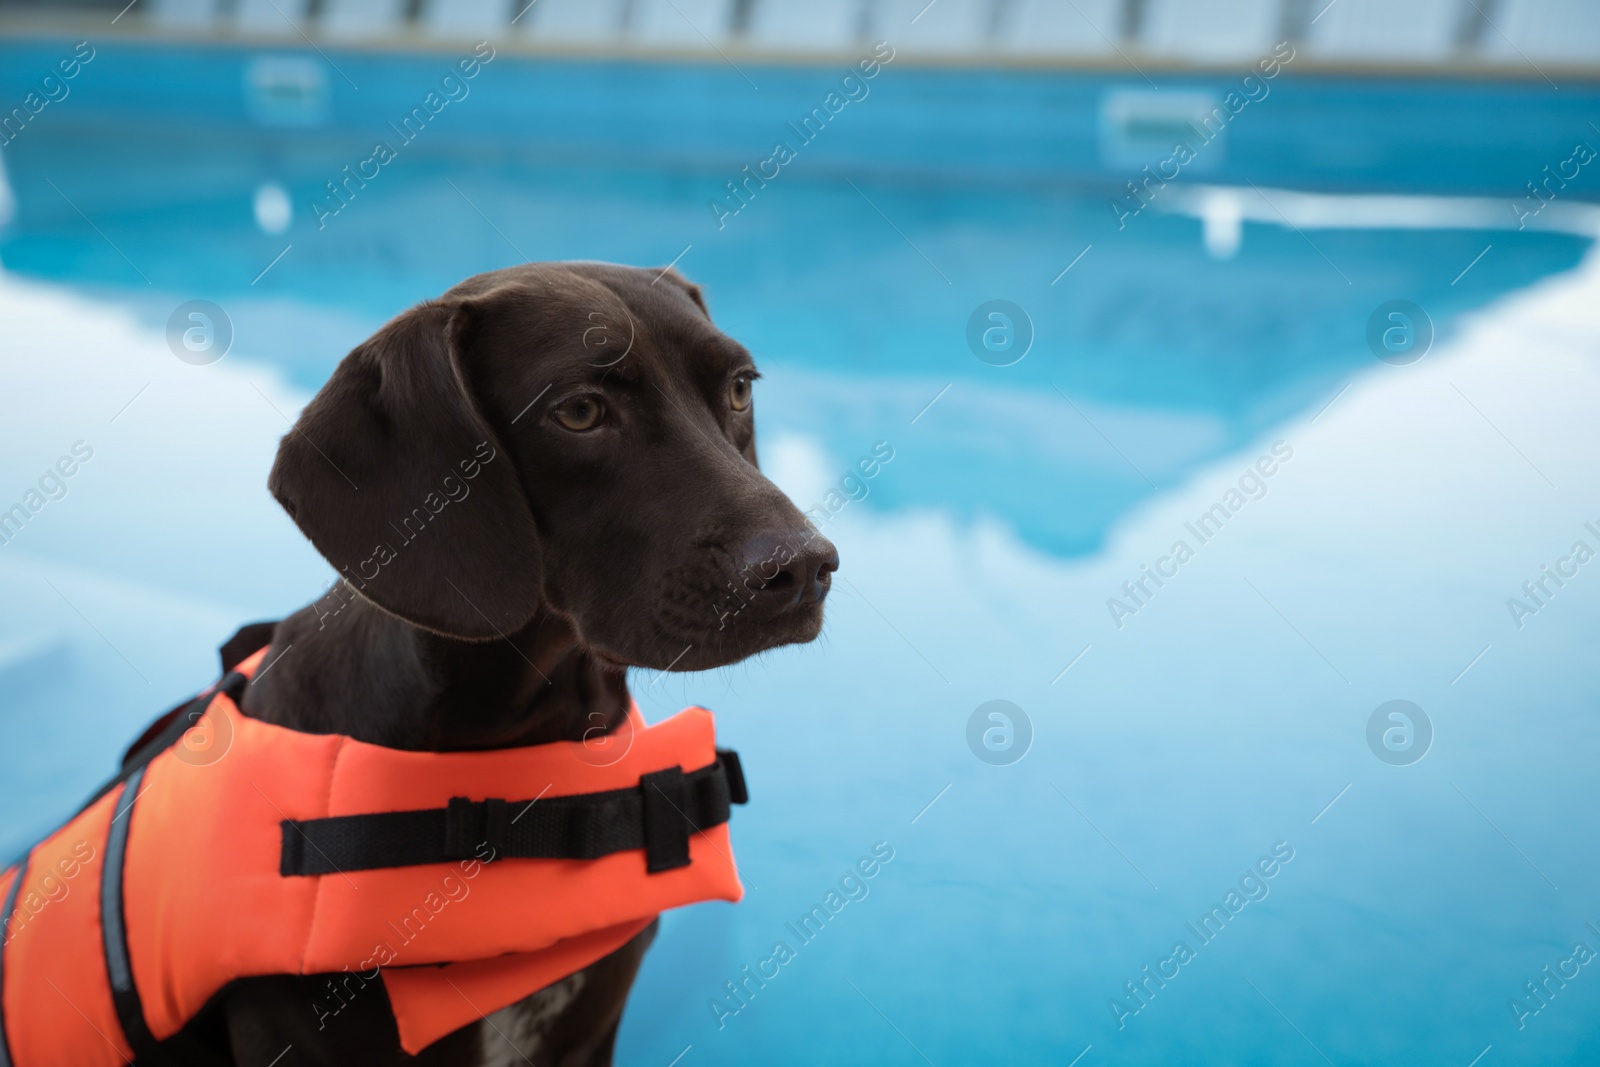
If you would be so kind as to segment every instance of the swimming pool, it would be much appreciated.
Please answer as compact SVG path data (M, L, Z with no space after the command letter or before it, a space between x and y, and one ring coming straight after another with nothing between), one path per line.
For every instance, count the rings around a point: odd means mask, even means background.
M3 152L16 207L0 241L5 328L0 507L21 499L61 455L93 452L0 551L0 752L1 850L17 850L72 809L147 718L211 679L215 646L238 622L288 612L320 594L329 573L263 491L275 439L342 354L390 315L472 273L529 259L594 258L678 266L706 286L718 322L757 354L763 465L802 507L821 506L844 561L823 640L708 675L635 675L635 695L652 718L692 702L711 706L750 774L754 801L734 821L748 898L669 915L629 1005L619 1063L700 1063L1459 1063L1575 1063L1593 1059L1600 984L1573 945L1600 946L1593 792L1600 576L1574 543L1600 550L1594 345L1600 278L1583 207L1600 189L1586 168L1525 231L1510 205L1583 139L1600 94L1584 84L1340 81L1285 72L1169 185L1126 199L1150 148L1183 110L1225 97L1242 75L986 73L885 65L836 113L825 104L848 65L744 67L493 56L467 79L456 55L188 49L108 43ZM190 299L225 309L232 350L207 366L174 359L167 322ZM1396 299L1422 307L1436 335L1424 358L1368 345L1369 321ZM42 39L3 46L7 100L74 48ZM782 138L795 158L745 186ZM874 451L892 456L869 481L851 474ZM418 105L430 115L409 140L395 126ZM1367 194L1405 196L1395 225ZM998 321L974 312L998 299L1023 310ZM788 124L826 108L810 141ZM387 137L395 158L364 167ZM984 329L1020 330L985 349Z

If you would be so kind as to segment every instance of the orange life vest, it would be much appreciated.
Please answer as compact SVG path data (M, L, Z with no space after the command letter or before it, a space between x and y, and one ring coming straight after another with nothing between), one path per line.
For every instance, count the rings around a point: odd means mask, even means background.
M176 716L98 797L0 877L5 940L0 952L0 1067L114 1067L160 1055L230 982L243 977L352 971L358 983L382 978L405 1050L413 1054L449 1033L583 968L627 943L666 908L742 896L727 833L728 805L746 799L737 756L715 749L712 715L696 707L648 727L634 705L625 724L601 745L567 742L493 751L430 753L388 749L341 736L297 732L246 717L236 706L245 683L262 661L263 648Z

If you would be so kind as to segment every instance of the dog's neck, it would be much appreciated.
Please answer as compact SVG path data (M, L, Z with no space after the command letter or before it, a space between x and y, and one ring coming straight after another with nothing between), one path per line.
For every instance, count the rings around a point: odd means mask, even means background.
M401 749L437 751L501 748L585 738L617 727L631 704L624 673L585 651L569 621L543 609L520 631L490 642L461 641L417 628L352 595L345 607L333 616L309 606L279 623L263 665L270 664L247 689L242 710L252 717L306 732L344 734L363 741Z

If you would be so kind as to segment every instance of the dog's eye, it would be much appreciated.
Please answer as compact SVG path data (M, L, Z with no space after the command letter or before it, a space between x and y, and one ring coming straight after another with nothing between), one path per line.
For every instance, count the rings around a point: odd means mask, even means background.
M740 375L730 383L728 397L731 408L735 411L741 412L747 410L750 406L752 398L752 378L748 375Z
M568 400L553 410L553 416L562 426L571 431L581 432L593 429L599 424L604 414L604 408L598 397L584 396Z

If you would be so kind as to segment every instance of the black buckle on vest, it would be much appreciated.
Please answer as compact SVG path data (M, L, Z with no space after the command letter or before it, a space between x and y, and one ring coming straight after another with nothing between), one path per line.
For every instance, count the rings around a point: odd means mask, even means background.
M740 758L736 751L729 749L717 749L716 753L723 768L728 786L730 803L742 805L748 803L749 796Z
M450 860L463 860L477 858L486 863L502 858L505 854L508 824L508 801L498 798L488 798L482 802L474 802L467 798L457 797L450 799L446 810L445 857ZM479 855L480 846L487 846L488 855Z
M694 828L687 815L687 783L680 765L641 776L640 783L643 799L643 815L647 871L651 874L690 865L689 838Z

